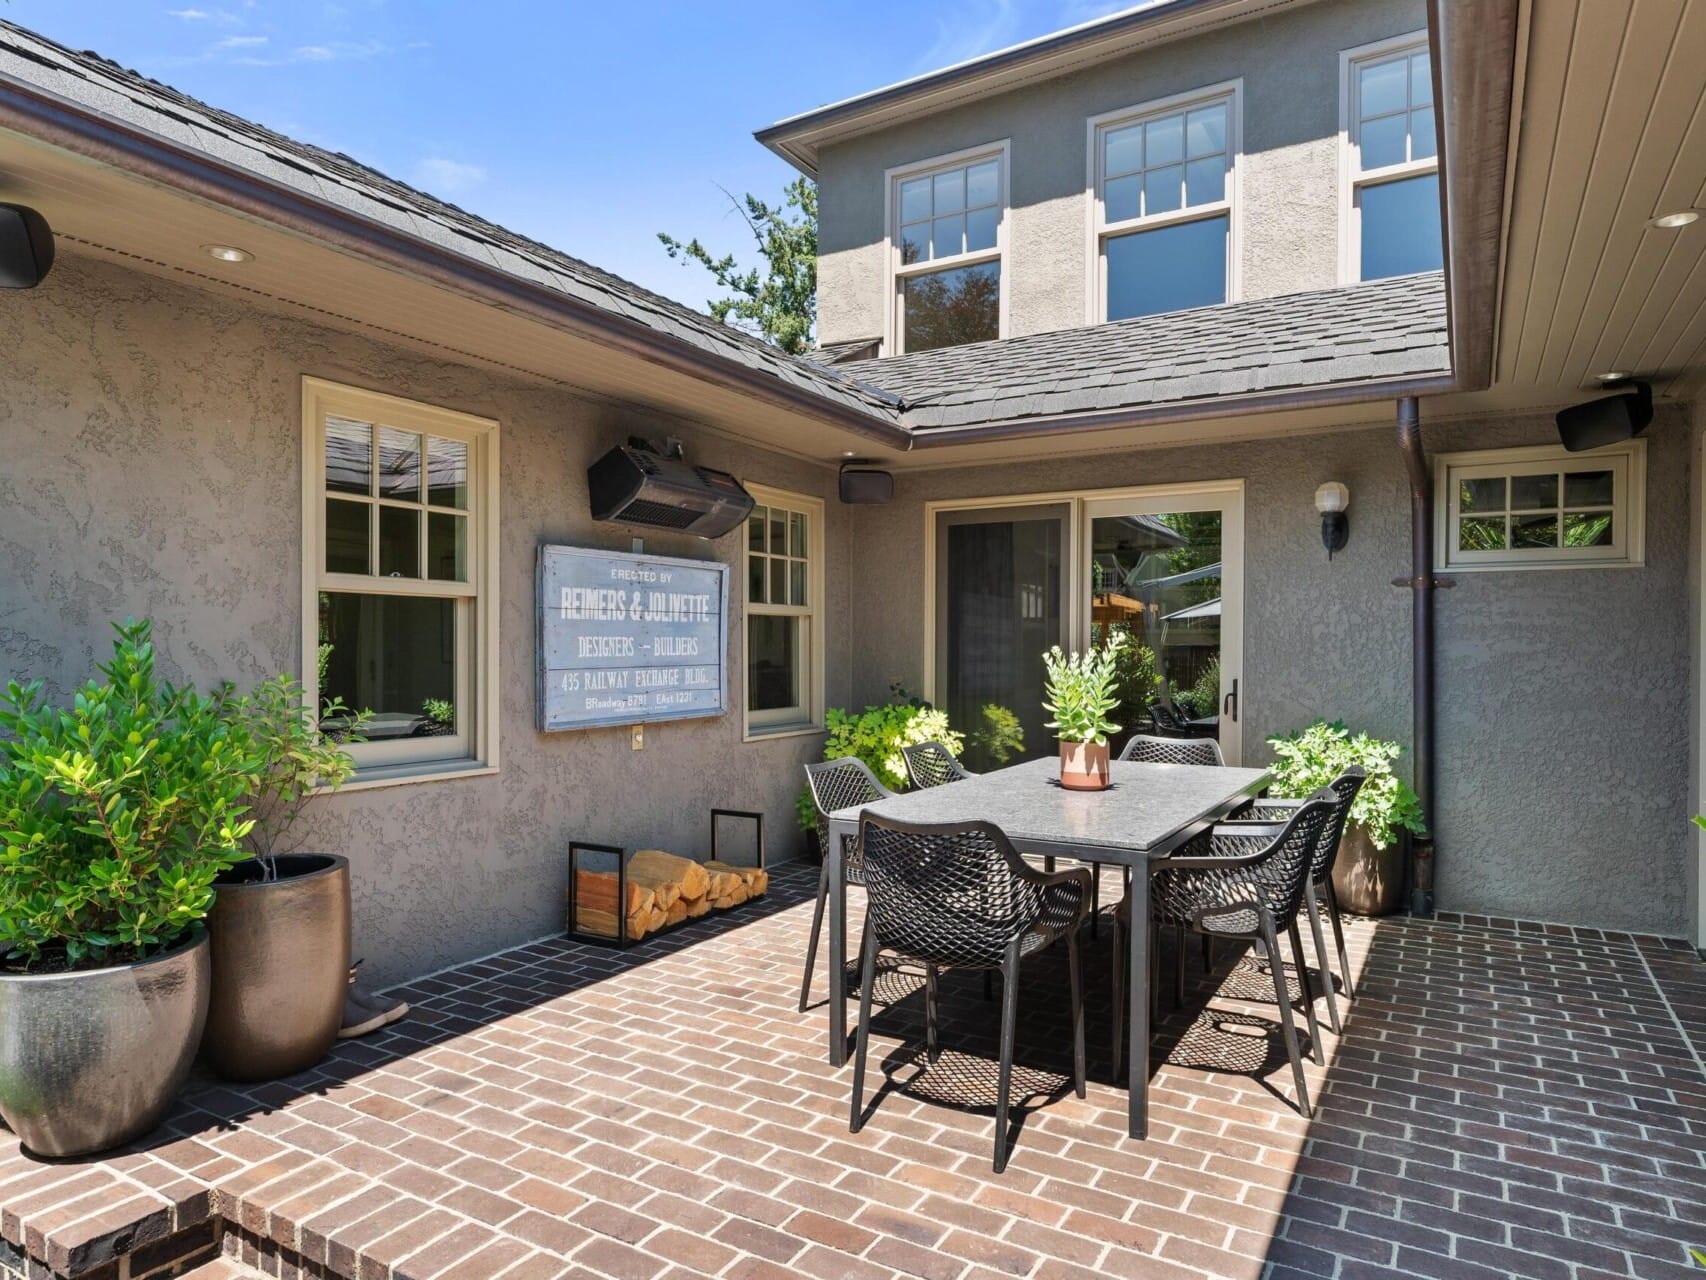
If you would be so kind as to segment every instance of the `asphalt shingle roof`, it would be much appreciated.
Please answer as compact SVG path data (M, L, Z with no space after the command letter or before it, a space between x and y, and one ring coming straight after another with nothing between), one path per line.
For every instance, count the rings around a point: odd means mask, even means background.
M300 142L208 105L91 53L78 53L0 19L0 89L10 80L187 151L619 317L869 418L928 437L929 431L1215 399L1219 397L1450 373L1443 278L1439 273L1207 308L883 359L847 360L864 343L830 344L812 358L793 358L730 326L408 186L348 157Z
M520 235L398 181L351 158L288 137L200 101L90 52L76 52L0 19L0 85L7 79L38 89L177 146L505 272L518 279L556 291L891 424L898 422L898 407L889 397L808 361L795 359L728 325L543 244Z
M1077 414L1401 377L1450 373L1443 274L1434 272L1371 283L1204 308L836 366L838 370L902 397L907 425L920 431Z

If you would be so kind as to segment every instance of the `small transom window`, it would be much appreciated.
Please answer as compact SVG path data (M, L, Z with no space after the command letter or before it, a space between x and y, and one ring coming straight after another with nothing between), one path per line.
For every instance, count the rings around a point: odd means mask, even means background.
M1640 492L1644 485L1644 441L1632 441L1625 445L1575 455L1554 447L1448 455L1439 460L1441 563L1456 569L1550 567L1578 564L1640 564L1642 535Z

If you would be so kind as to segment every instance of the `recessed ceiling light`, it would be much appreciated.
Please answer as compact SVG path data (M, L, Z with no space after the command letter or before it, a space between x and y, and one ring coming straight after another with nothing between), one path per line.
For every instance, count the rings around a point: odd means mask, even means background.
M842 454L843 458L852 458L856 455L854 450L844 450Z
M233 246L219 244L206 244L201 246L202 250L211 257L222 262L237 263L252 261L254 257L252 253L243 249Z
M1700 215L1696 210L1689 209L1666 213L1656 216L1648 222L1651 227L1662 229L1674 229L1689 225L1697 221Z
M1627 380L1633 376L1631 372L1620 370L1611 370L1595 374L1594 379L1602 384Z

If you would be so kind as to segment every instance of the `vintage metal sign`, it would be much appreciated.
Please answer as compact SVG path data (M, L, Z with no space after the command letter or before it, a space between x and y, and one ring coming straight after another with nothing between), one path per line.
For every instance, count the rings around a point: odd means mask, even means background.
M538 716L541 730L555 731L719 715L727 712L726 671L728 567L720 563L558 546L541 546L538 559L539 667Z

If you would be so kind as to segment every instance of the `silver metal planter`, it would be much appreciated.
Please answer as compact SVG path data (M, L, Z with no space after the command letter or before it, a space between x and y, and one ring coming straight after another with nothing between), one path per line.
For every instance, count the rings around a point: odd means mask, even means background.
M212 943L212 999L202 1044L203 1059L217 1074L236 1081L262 1081L288 1076L316 1064L332 1046L341 1024L350 960L350 896L348 859L337 855L293 854L276 857L280 878L268 881L244 879L259 868L254 862L240 864L220 880L208 922Z
M123 1145L156 1127L190 1070L208 1010L210 957L207 934L198 924L190 940L165 954L133 964L88 971L35 975L0 975L0 1115L29 1151L44 1157L74 1157Z

